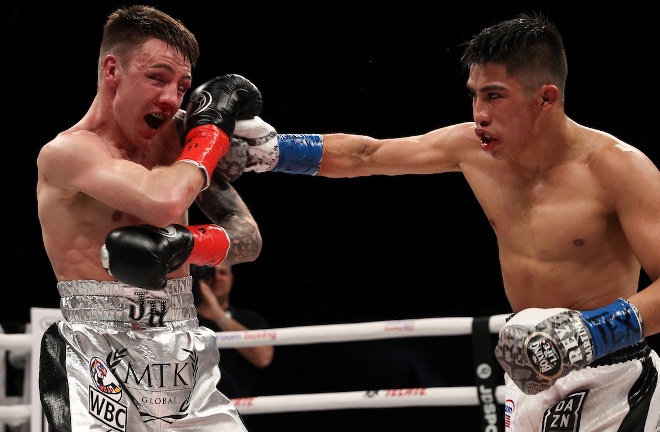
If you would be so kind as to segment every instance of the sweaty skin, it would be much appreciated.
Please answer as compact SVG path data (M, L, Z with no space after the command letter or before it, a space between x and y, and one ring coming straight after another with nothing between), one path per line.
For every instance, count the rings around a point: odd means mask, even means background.
M369 137L344 134L324 135L324 149L319 174L328 177L354 177L378 174L387 175L462 172L496 233L505 292L514 312L531 307L561 307L577 310L589 310L608 304L620 297L630 300L643 316L646 336L660 332L660 281L660 173L650 159L633 147L604 132L582 126L566 116L556 85L545 85L534 91L525 90L500 64L471 67L467 84L473 95L473 122L452 125L417 136L379 140ZM637 293L641 266L654 283Z

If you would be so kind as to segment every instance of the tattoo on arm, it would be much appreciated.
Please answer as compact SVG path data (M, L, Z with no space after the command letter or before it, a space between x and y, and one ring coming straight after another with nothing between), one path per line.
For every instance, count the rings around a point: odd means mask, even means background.
M251 213L237 191L227 182L221 179L214 173L210 187L198 195L196 202L204 214L214 223L223 227L227 232L231 241L231 246L227 257L224 262L228 264L235 264L254 261L260 253L262 245L262 238L257 224Z

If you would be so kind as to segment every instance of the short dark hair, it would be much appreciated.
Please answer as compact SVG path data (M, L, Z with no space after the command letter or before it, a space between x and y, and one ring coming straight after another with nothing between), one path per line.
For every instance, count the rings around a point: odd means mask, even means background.
M149 6L139 5L133 5L117 9L109 15L103 29L103 38L101 43L98 64L99 82L102 76L101 69L103 60L108 54L113 53L121 59L128 59L132 50L151 38L157 38L176 48L190 63L191 67L195 66L200 54L199 45L193 33L186 28L180 21L159 10Z
M521 13L516 18L500 22L484 29L465 44L466 48L461 58L464 67L482 66L488 63L499 63L505 65L509 73L521 81L526 88L534 89L544 84L555 84L559 89L563 99L568 68L565 50L562 38L556 26L540 13Z

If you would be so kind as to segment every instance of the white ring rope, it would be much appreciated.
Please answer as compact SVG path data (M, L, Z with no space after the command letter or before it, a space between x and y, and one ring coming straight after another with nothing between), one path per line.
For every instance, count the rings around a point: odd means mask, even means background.
M236 407L242 415L271 413L335 410L344 409L433 406L475 406L480 404L477 387L444 387L400 389L369 391L359 391L328 393L281 395L273 396L262 396L232 399ZM496 403L503 404L505 387L497 386L495 394Z
M345 324L322 325L245 331L241 332L217 332L217 343L220 348L229 348L268 345L279 345L310 344L328 342L353 341L421 336L441 336L468 335L472 334L472 325L474 318L468 317L458 318L432 318ZM497 333L506 321L507 314L490 316L489 326L491 333Z
M30 404L18 404L14 405L0 406L0 422L3 422L10 426L18 426L24 423L29 417L31 413L31 408Z
M473 318L458 317L460 318L430 318L348 324L323 325L255 330L239 332L217 332L217 343L220 348L231 348L270 345L312 344L318 343L423 336L437 336L468 335L472 333L471 327ZM30 352L32 341L30 334L6 334L0 333L0 350ZM498 332L506 320L507 314L491 316L489 326L492 333Z
M217 343L220 348L232 348L267 345L292 345L424 336L451 336L472 334L473 317L447 317L382 321L361 323L322 325L217 333ZM440 388L428 388L372 390L330 393L280 395L240 398L232 400L241 414L252 414L343 409L419 406L467 406L480 404L477 387L444 387ZM35 342L30 334L0 334L0 350L29 353ZM23 424L30 416L31 404L0 406L0 421L12 425ZM489 331L496 334L504 324L508 314L489 316ZM504 402L504 386L498 386L495 392L495 399L500 404Z
M0 333L0 350L4 350L9 351L23 353L29 353L31 349L32 339L31 334L10 334Z

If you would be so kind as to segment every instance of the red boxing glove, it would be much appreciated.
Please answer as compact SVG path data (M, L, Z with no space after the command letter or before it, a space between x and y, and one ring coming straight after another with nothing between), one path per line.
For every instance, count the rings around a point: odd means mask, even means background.
M230 239L225 229L217 225L211 224L189 226L186 227L193 236L194 242L194 246L186 262L190 264L201 265L217 265L226 259L230 246Z

